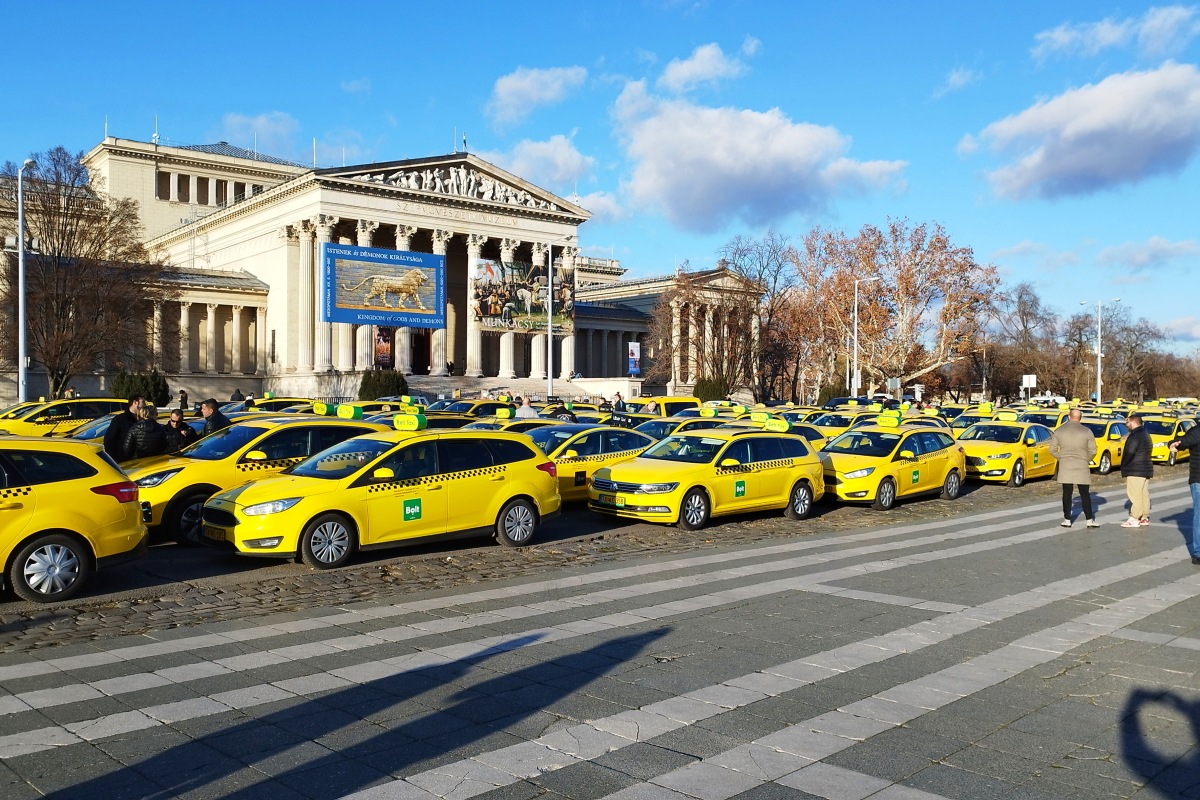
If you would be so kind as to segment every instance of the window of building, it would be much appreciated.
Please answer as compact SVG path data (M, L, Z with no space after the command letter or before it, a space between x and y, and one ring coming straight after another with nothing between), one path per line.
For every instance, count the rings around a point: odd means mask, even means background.
M229 184L232 188L233 195L232 202L237 202L242 199L244 199L244 194L246 190L245 185L246 184L230 181Z
M156 173L156 198L162 200L170 200L170 186L173 173L160 171Z
M191 202L190 191L190 176L183 174L176 174L177 186L177 197L180 202Z
M217 204L225 204L228 202L227 191L228 182L215 179L212 180Z
M201 177L197 179L197 195L196 202L201 205L208 205L211 191L210 186L212 179Z

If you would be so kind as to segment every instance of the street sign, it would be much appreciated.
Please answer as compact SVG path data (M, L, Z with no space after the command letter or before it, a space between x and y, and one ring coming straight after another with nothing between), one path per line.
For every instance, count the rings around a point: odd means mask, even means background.
M886 382L886 387L888 391L899 391L901 387L901 380L898 378L888 378Z
M1031 389L1037 387L1037 382L1036 375L1032 374L1022 375L1022 381L1021 388Z

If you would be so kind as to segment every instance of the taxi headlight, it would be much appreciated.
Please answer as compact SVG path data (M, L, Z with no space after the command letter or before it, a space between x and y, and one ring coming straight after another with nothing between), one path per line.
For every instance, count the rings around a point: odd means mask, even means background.
M1008 459L1012 457L1012 453L1011 452L1007 453L1004 453L989 455L986 456L987 459Z
M165 482L180 472L183 468L178 468L171 470L149 474L134 481L139 488L150 488L158 486Z
M637 490L637 493L653 494L666 493L672 492L678 488L679 483L660 483L640 484Z
M292 507L299 502L302 498L290 498L286 499L265 502L248 506L243 509L244 514L250 516L256 516L273 514L282 512Z
M875 467L868 467L845 473L843 477L847 479L854 479L866 477L870 475L875 471Z

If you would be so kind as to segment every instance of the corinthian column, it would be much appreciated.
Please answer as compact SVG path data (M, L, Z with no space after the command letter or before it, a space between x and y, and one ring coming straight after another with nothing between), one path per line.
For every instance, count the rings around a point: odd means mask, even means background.
M405 375L412 375L411 356L411 339L412 329L408 326L395 328L393 337L394 369ZM417 227L411 225L399 224L396 227L396 249L400 251L409 251L411 247L411 239L417 232Z
M179 373L184 374L192 372L191 352L191 332L190 309L192 304L181 300L180 305L179 340Z
M447 358L447 346L449 339L447 329L444 325L442 328L435 329L432 334L430 376L449 376L446 366ZM448 241L453 235L452 231L437 229L433 231L433 254L445 256ZM449 313L447 309L447 323L449 323Z
M352 369L364 370L370 368L371 343L373 327L369 325L352 325L348 323L337 323L338 347L336 367L339 371L348 371ZM379 226L379 222L358 219L356 229L357 245L363 247L371 247L373 234ZM354 358L357 351L357 360Z
M231 335L231 374L238 375L243 373L242 347L243 313L244 307L240 305L233 305L232 310Z
M411 238L416 234L418 229L414 226L401 224L396 225L396 249L400 251L409 251L411 246Z
M298 276L299 280L298 317L298 350L296 372L312 372L314 363L314 322L316 313L314 287L314 260L313 245L315 224L312 220L303 220L295 226L299 243L299 259Z
M206 373L212 375L218 374L219 368L217 334L217 318L218 304L209 303L207 307L206 330Z
M477 234L470 234L467 238L468 257L467 290L467 356L464 376L474 378L483 377L482 360L482 336L481 311L475 285L474 272L475 261L480 258L482 248L489 237Z
M322 319L323 313L320 302L314 303L313 316L315 328L314 372L332 372L332 325ZM316 219L317 258L319 259L320 244L331 242L334 226L340 221L337 217L321 214ZM321 275L321 264L314 262L314 285L317 276ZM320 290L316 295L320 297Z

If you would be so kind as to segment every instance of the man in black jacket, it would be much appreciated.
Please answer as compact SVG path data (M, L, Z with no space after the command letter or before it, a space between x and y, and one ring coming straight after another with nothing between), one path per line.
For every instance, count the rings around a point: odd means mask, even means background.
M172 410L164 431L167 441L167 452L172 453L181 450L197 440L197 435L184 418L184 413L177 409Z
M1125 421L1130 431L1126 440L1122 457L1121 474L1125 478L1127 493L1130 503L1130 515L1128 520L1121 525L1126 528L1134 528L1149 525L1148 515L1150 508L1149 481L1153 476L1153 465L1151 459L1153 444L1149 435L1143 427L1141 415L1133 414Z
M145 401L141 395L128 396L128 406L126 410L119 413L112 419L104 436L103 445L104 451L112 458L119 463L128 459L125 449L125 443L129 431L138 420L138 414Z
M1169 446L1172 451L1185 450L1190 451L1189 466L1189 487L1193 504L1193 516L1191 528L1191 535L1188 541L1188 547L1193 565L1200 565L1200 453L1195 452L1200 448L1200 425L1195 425L1184 436L1171 442Z
M202 436L207 436L229 426L233 423L219 411L219 405L215 399L210 398L201 404L201 413L205 420Z

